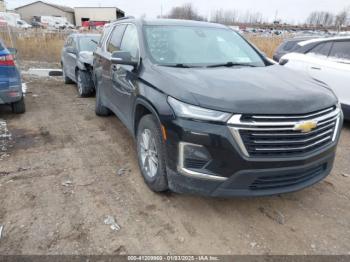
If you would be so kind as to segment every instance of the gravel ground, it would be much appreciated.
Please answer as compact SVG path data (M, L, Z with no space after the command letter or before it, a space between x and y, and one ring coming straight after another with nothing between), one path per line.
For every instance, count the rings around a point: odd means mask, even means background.
M175 194L155 194L146 187L138 169L133 139L126 129L116 117L100 118L94 115L94 98L79 99L74 85L64 85L61 78L42 79L25 76L28 92L26 99L27 113L23 115L12 115L7 107L0 106L0 132L9 129L11 137L7 136L6 144L0 158L0 223L3 227L0 243L0 254L235 254L350 254L350 164L350 125L346 124L343 130L334 170L327 179L312 187L300 192L272 197L254 198L217 199Z

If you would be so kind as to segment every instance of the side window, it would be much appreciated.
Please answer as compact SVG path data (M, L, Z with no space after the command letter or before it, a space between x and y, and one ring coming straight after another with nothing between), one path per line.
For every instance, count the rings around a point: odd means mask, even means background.
M71 45L74 49L78 50L77 40L79 39L75 38L73 39L72 40L72 44Z
M67 47L71 46L72 40L72 38L70 37L68 37L65 43L65 47Z
M123 39L121 45L121 50L124 51L130 52L131 55L134 60L138 60L139 56L139 48L138 35L136 27L133 25L128 25L128 26L124 34Z
M341 59L350 60L350 41L336 41L338 42L334 42L330 55L331 58L336 58L337 60Z
M330 50L332 46L332 42L327 42L319 44L309 51L307 54L328 57Z
M120 46L121 40L123 36L126 26L124 25L117 25L114 29L107 45L107 51L111 53L115 52L116 51L120 51Z

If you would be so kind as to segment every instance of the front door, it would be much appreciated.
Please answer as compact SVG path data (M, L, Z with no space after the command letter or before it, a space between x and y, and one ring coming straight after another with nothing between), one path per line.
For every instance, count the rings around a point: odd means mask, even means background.
M134 70L133 66L121 65L111 65L112 85L112 99L116 106L118 111L118 115L122 121L126 124L131 123L130 119L132 110L132 96L135 90L137 75ZM139 43L137 31L136 26L129 24L126 29L121 43L120 50L125 51L130 53L133 60L135 61L139 61Z

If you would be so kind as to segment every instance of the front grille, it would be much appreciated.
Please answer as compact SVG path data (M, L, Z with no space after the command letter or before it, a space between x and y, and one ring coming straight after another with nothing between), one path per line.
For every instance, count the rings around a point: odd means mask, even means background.
M283 175L271 176L265 176L257 178L249 187L252 190L263 190L274 189L284 187L288 187L304 183L314 178L319 176L324 173L327 168L327 164L324 165L297 172L293 172L288 174Z
M334 141L339 121L340 109L336 107L332 107L324 110L303 115L241 115L230 120L229 124L232 132L236 139L239 143L243 152L248 156L257 157L285 157L302 155L316 150L329 144ZM299 124L306 121L312 121L317 123L317 127L307 132L303 132L294 128Z

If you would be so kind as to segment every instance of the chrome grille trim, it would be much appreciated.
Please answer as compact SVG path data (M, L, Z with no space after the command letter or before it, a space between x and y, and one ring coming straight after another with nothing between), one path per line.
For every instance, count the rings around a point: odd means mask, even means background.
M300 118L300 120L298 121L284 122L264 122L256 121L242 122L241 119L242 115L234 115L228 122L229 125L251 126L259 127L262 126L269 126L273 127L278 126L290 126L294 127L297 123L303 120L305 118ZM340 108L336 108L335 110L328 114L318 117L310 119L318 122L322 122L331 118L337 117L339 114L341 109ZM293 117L297 119L299 117Z
M334 110L334 108L333 107L320 111L319 112L307 115L299 116L287 116L289 115L281 116L252 116L253 119L282 119L280 120L289 119L296 119L294 118L305 119L310 118L319 115L321 115Z
M256 148L257 151L284 151L289 150L296 151L306 149L322 143L330 139L332 137L330 136L329 136L325 138L312 144L306 146L300 147L276 148L269 148L265 149L261 148Z
M302 115L292 115L286 116L282 115L268 116L247 116L239 114L233 115L227 123L232 135L243 154L248 157L253 156L275 156L280 157L292 155L296 156L311 152L321 147L329 144L336 139L340 122L341 108L337 106L318 111L313 113ZM312 121L317 123L317 127L309 132L302 132L295 129L296 126L305 121Z
M290 143L292 144L303 143L307 142L312 141L323 136L327 134L333 134L333 130L329 130L325 132L324 132L313 137L308 139L298 140L284 140L268 141L264 141L254 140L253 142L257 144L286 144Z

